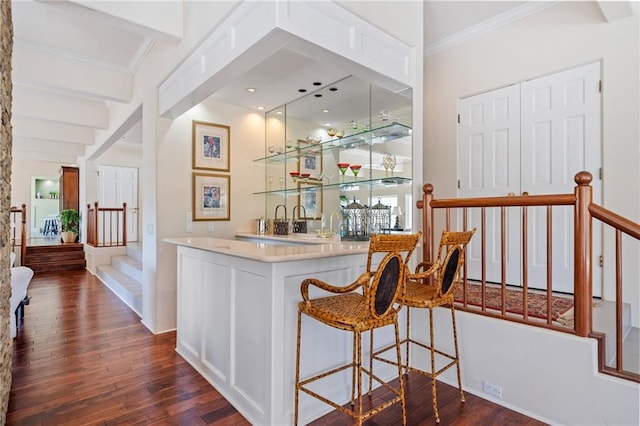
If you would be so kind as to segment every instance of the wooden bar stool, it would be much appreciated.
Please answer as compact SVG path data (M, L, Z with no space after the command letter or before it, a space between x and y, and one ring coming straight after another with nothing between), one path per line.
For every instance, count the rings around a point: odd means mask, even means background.
M466 246L475 232L475 228L469 231L461 232L453 232L443 231L437 257L433 262L426 261L419 264L413 274L407 272L405 280L405 292L400 303L407 307L406 320L407 336L399 343L407 345L404 366L405 372L414 371L432 378L432 402L436 423L440 422L437 404L436 377L454 365L457 369L457 378L461 401L465 402L464 393L462 389L454 303L455 294L459 281L459 275L464 262L464 252ZM454 354L436 348L434 340L433 309L440 306L449 308L451 312L454 347ZM428 344L412 339L410 335L410 308L425 308L429 310L429 327L430 339ZM429 350L431 356L430 371L425 371L409 365L410 355L410 348L412 344ZM436 371L436 354L448 359L448 364ZM376 359L392 363L380 355L393 347L388 346L377 351L372 356Z
M437 404L436 383L436 377L454 365L457 370L457 378L461 401L465 401L464 393L462 389L454 301L455 294L459 281L459 277L464 261L464 252L467 245L475 232L475 228L470 231L462 232L452 232L444 231L439 245L438 256L432 264L420 264L416 269L416 273L406 276L406 291L401 303L407 307L407 338L402 342L406 344L406 360L405 371L415 371L431 377L432 387L432 402L436 423L440 422ZM451 312L454 347L454 355L435 348L433 320L433 307L449 307ZM412 308L427 308L429 312L429 325L430 337L429 346L410 338L410 309ZM429 349L431 356L431 370L427 372L409 366L411 343ZM436 353L451 360L447 365L436 371ZM428 280L433 277L434 281L429 284Z
M314 278L305 279L301 285L302 300L298 306L297 344L296 357L296 383L294 417L294 424L298 425L299 405L299 392L301 391L318 399L340 411L356 419L358 426L366 419L400 401L402 409L402 422L406 425L406 411L402 378L402 369L398 320L398 312L402 306L398 302L404 290L405 265L413 251L420 237L420 233L409 235L373 235L370 242L367 265L367 270L352 284L342 287L337 287ZM353 333L353 359L348 363L300 381L300 363L301 323L303 314L334 328ZM398 388L394 388L373 374L373 364L370 358L369 369L363 368L362 359L361 334L388 325L393 325L395 332L395 344L399 383ZM352 369L351 408L347 408L311 390L307 385L321 379L350 368ZM376 406L371 406L373 401L368 401L367 410L363 411L365 403L362 388L362 372L370 377L369 394L371 390L371 377L394 394L394 397ZM309 286L316 287L336 295L313 299L309 299ZM374 253L387 253L376 268L372 269L372 257ZM406 253L404 259L401 253Z

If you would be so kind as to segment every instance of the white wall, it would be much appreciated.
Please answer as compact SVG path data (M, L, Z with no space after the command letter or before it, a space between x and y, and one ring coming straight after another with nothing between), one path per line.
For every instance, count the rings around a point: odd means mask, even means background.
M174 120L159 138L157 148L157 224L158 252L156 286L160 296L157 302L159 309L158 325L164 330L175 327L177 261L176 246L162 241L166 237L188 237L207 236L221 238L234 238L235 231L252 231L253 219L261 216L264 211L264 197L252 194L264 189L264 165L253 161L264 154L264 118L262 114L232 105L213 101L206 101ZM186 233L186 215L192 213L192 172L230 175L230 215L231 221L193 222L193 233ZM230 172L209 171L192 169L192 120L216 123L230 126ZM214 228L213 232L207 231L210 223Z
M486 317L464 312L456 311L463 388L466 392L474 394L549 424L560 425L640 425L640 386L636 383L597 373L597 344L595 340L582 338L544 329ZM435 340L439 348L453 352L451 317L448 309L436 308L434 312ZM425 309L411 309L412 338L428 342L428 317ZM423 369L428 366L428 352L412 350L412 364ZM483 380L502 388L502 399L497 399L483 392ZM455 366L438 378L457 388Z
M27 217L27 237L31 236L31 227L37 228L43 224L32 223L34 201L31 197L32 176L58 178L61 164L34 160L26 160L14 158L12 163L11 186L11 205L19 207L22 203L26 203Z
M436 198L456 197L457 167L457 103L459 98L480 93L590 62L602 60L603 93L602 119L604 182L603 203L605 207L640 223L640 130L639 126L640 108L639 61L640 27L638 14L609 23L605 22L596 2L562 2L556 6L485 35L436 54L425 59L425 132L424 181L434 184ZM640 250L636 247L626 252L624 279L636 285L625 288L625 302L635 305L633 323L637 327L640 322L640 290L637 285L640 279ZM612 299L610 284L614 265L613 244L609 236L605 241L605 298Z

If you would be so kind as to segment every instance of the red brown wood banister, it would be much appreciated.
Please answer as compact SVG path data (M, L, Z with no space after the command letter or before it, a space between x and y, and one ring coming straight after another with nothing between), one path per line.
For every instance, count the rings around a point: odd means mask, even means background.
M89 203L87 206L87 244L96 247L103 247L126 246L127 242L126 222L127 208L126 203L123 203L121 208L101 208L96 200L93 207Z
M480 238L479 247L480 270L477 276L481 286L481 303L477 306L467 305L468 280L465 266L462 282L462 302L458 301L459 309L483 315L573 334L582 337L597 337L599 342L600 371L620 377L640 382L640 374L623 370L623 355L622 316L623 299L622 264L622 235L627 235L640 242L640 225L592 202L592 174L583 171L576 174L574 178L576 185L573 193L563 194L535 195L438 199L434 198L434 186L428 183L423 186L423 196L415 205L422 210L423 252L423 261L433 261L436 233L436 212L440 212L438 225L450 231L456 222L452 218L462 219L462 230L466 230L471 209L475 209L479 214L479 229L475 238ZM593 220L597 220L615 229L615 256L616 354L616 368L607 367L604 361L605 355L603 335L593 332ZM552 242L553 232L552 208L558 206L572 207L574 219L573 240L574 255L573 264L573 324L565 325L552 318L553 262ZM532 207L546 207L546 308L547 316L544 321L529 316L528 308L529 288L529 251L528 209ZM505 310L507 283L506 272L507 246L506 233L507 211L514 208L521 208L522 233L521 240L522 313L515 315ZM500 235L495 241L499 241L501 261L501 283L496 284L501 291L502 308L486 307L486 289L497 286L487 282L487 209L499 209L500 225L496 228Z
M11 222L15 227L11 229L11 250L14 251L16 246L20 245L20 264L23 264L26 254L27 241L26 232L26 204L22 203L21 207L11 207L10 212L11 218ZM18 232L20 236L19 243L17 238ZM19 217L19 221L16 221L16 217Z

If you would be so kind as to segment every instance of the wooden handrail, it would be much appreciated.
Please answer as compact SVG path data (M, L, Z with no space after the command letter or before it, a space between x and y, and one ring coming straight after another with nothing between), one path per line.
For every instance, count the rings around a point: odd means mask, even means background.
M589 207L589 211L593 217L629 235L636 239L640 240L640 225L637 224L626 218L598 205L592 204Z
M10 214L15 214L20 213L21 217L20 224L20 263L24 264L26 257L27 238L26 235L26 204L23 203L20 208L14 207L10 209ZM11 246L12 252L16 244L15 229L11 236Z
M99 207L99 203L96 201L93 207L89 204L87 206L87 244L97 247L127 246L127 220L126 222L127 206L124 202L121 208L107 208ZM116 214L114 226L113 222L113 214ZM100 223L102 220L102 229L100 232ZM115 243L113 240L115 231Z
M592 223L595 218L614 228L616 232L616 330L617 365L615 369L606 366L603 360L599 360L600 370L619 377L640 381L640 375L622 370L622 296L623 290L621 273L622 269L622 253L621 238L622 232L640 241L640 225L628 219L592 203L592 175L587 172L579 172L575 177L576 186L573 194L527 195L502 197L441 199L434 199L434 186L426 183L423 187L423 198L416 203L417 208L423 210L422 220L423 240L423 261L432 261L434 257L435 221L435 210L444 211L446 229L451 229L451 210L462 211L463 222L467 227L468 210L472 208L480 208L480 251L482 295L482 306L478 309L467 309L466 282L466 271L463 276L464 295L461 309L487 316L543 327L574 334L581 337L596 337L601 345L603 338L592 330L592 305L593 291L592 252L593 236ZM551 312L552 272L552 206L574 206L574 322L573 329L553 324L549 313L545 322L530 321L527 314L528 274L527 207L546 207L547 263L547 313ZM505 265L506 253L505 226L506 208L522 208L523 231L522 236L523 312L521 317L507 316L505 310L505 292L506 274ZM501 274L502 288L502 311L487 311L485 302L486 264L486 208L500 208L500 233L502 264ZM603 357L604 350L600 347L599 354Z

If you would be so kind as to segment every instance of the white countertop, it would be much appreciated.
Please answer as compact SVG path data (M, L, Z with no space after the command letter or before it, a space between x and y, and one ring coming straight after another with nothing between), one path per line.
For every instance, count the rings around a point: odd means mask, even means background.
M368 253L369 242L341 242L333 241L325 243L281 245L269 244L268 240L259 243L246 241L203 237L186 238L181 236L180 238L165 238L164 241L173 244L242 258L271 263L339 256Z
M293 233L286 235L262 234L257 234L249 232L236 232L236 237L241 238L246 238L256 240L264 240L265 242L272 241L277 241L285 243L302 244L328 244L341 243L340 236L336 234L333 238L319 238L316 234L300 233Z

